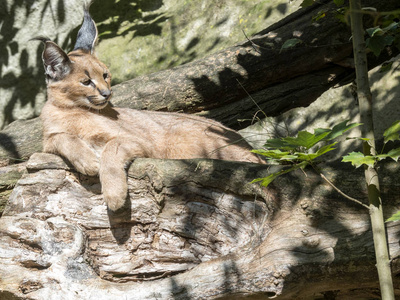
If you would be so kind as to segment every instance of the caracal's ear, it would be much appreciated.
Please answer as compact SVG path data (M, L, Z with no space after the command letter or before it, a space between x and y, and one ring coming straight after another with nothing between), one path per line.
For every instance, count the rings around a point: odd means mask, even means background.
M89 8L92 2L87 2L84 7L84 19L81 27L78 33L76 43L73 50L81 49L89 52L93 55L94 48L97 41L98 33L96 25L89 13Z
M42 54L42 58L46 75L47 75L48 79L56 80L60 80L70 73L71 69L71 61L67 55L57 44L53 42L49 39L44 37L36 37L30 40L39 40L43 42L45 46L44 50Z

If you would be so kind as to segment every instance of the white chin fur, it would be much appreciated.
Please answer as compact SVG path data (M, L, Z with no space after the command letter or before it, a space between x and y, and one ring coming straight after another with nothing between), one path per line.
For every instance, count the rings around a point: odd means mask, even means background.
M94 100L90 100L87 98L85 98L83 102L84 102L85 106L89 107L90 108L97 109L101 109L108 105L108 100L104 99L99 101Z

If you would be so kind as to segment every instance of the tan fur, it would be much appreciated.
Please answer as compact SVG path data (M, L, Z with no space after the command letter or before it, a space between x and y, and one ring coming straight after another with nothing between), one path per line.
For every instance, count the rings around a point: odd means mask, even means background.
M90 53L82 50L76 50L68 54L72 66L70 73L60 80L48 82L48 100L42 111L41 117L44 127L44 151L58 154L68 159L80 173L94 176L99 174L105 201L112 211L123 207L127 194L126 174L124 168L128 162L137 157L143 157L173 159L208 158L263 163L260 159L250 151L250 147L239 134L215 121L196 116L176 113L154 112L112 107L100 91L110 91L110 75L106 66ZM91 84L87 84L90 78Z

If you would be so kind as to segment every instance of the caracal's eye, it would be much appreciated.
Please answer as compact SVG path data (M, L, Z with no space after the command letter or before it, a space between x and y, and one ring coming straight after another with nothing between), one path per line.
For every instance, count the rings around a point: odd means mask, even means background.
M91 83L92 82L91 79L88 79L81 82L81 83L86 86L89 86Z
M109 77L108 73L104 73L103 76L104 80L107 80L108 76Z

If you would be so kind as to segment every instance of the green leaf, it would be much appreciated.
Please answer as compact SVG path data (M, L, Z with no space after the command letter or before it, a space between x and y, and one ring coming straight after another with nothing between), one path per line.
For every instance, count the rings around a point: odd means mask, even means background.
M291 155L290 156L290 152L282 152L282 151L278 149L270 150L258 149L254 149L256 150L252 150L251 152L262 155L268 157L268 159L283 160L292 160L297 158L297 156Z
M352 152L348 155L343 157L342 162L351 162L353 166L354 166L357 168L364 164L369 166L372 167L374 166L375 162L375 157L373 156L365 156L363 153L359 152Z
M386 155L388 154L378 154L380 155L371 156L374 157L376 161L380 161L385 159L390 156Z
M400 219L400 211L398 211L385 221L386 222L395 221L399 221Z
M383 29L384 32L389 32L387 31L395 30L399 27L399 23L395 22L392 22L391 24L384 28Z
M395 148L397 149L393 149L387 153L387 156L391 158L397 162L399 160L400 154L400 148Z
M288 137L276 139L268 139L264 147L267 148L278 149L288 151L292 151L296 150L301 147L305 148L307 150L311 148L321 141L328 141L340 136L345 132L355 127L362 125L361 123L355 123L347 124L349 120L346 120L336 125L331 129L319 128L314 130L314 134L306 131L300 131L296 137ZM260 153L258 154L265 155Z
M310 161L314 159L315 158L314 155L316 154L312 153L309 153L311 154L300 152L296 152L295 155L297 155L299 160L304 161Z
M376 55L374 56L379 56L382 50L387 46L391 45L395 39L394 36L388 35L378 35L374 34L374 36L366 39L366 46Z
M284 150L292 150L296 149L297 145L293 145L288 143L284 138L280 139L268 139L265 145L263 146L266 148L272 148Z
M262 155L268 157L279 159L283 156L288 154L291 152L283 152L279 150L271 150L257 149L253 149L255 150L251 150L251 152Z
M286 40L283 45L282 44L281 50L285 49L292 48L296 45L302 42L300 39L294 38L292 39Z
M396 161L397 162L400 156L400 148L390 150L388 154L382 154L374 156L371 157L373 157L377 160L375 161L380 161L385 159L389 157Z
M265 187L266 187L274 180L279 176L283 174L274 173L268 176L267 177L254 179L251 183L254 183L261 182L260 184Z
M313 22L316 22L325 17L326 17L326 15L327 11L319 11L312 19Z
M400 130L400 121L396 121L387 129L385 131L383 135L384 135L384 143L386 143L389 141L391 141L400 140L399 132Z
M362 153L358 152L353 152L348 155L343 157L343 162L351 162L353 166L357 168L364 164L373 167L375 163L375 162L383 160L389 157L391 158L397 162L399 160L400 156L400 148L395 148L397 149L393 149L386 154L382 154L373 156L366 156Z
M351 129L359 126L363 124L361 123L352 123L347 125L348 120L345 121L340 123L334 126L331 133L324 139L329 140L331 140L342 135L343 135L343 133Z
M336 148L332 148L336 143L335 141L335 143L324 146L314 153L300 153L296 152L295 155L297 155L299 160L306 161L311 161L320 156L326 153L335 149Z
M339 20L342 23L347 23L345 24L349 23L347 21L346 15L347 17L347 9L344 7L340 7L342 8L337 9L335 14L335 18Z
M290 144L295 145L299 147L303 147L307 149L309 149L315 145L325 137L329 134L329 132L325 132L317 135L306 131L300 131L297 136L298 137L288 137L284 139Z
M378 26L376 27L366 29L366 31L370 37L374 37L376 35L380 35L384 34L384 31Z
M329 132L325 132L318 135L305 131L300 131L296 137L288 137L277 139L271 139L267 140L267 143L263 147L270 148L277 148L283 150L294 150L300 147L304 147L304 148L308 149L312 147L317 143L322 140L325 136L329 134Z
M298 156L296 155L290 154L292 155L286 155L281 158L281 160L288 161L297 160L298 158Z
M335 149L335 148L332 147L338 143L336 142L333 143L322 147L315 153L319 155L318 156L322 155Z
M327 132L329 134L332 130L333 129L325 128L316 128L318 129L314 129L314 134L319 135Z
M303 163L297 164L289 168L281 170L281 171L274 173L273 173L268 176L267 177L254 179L251 183L255 183L260 182L262 186L266 187L274 180L278 177L282 175L290 172L297 169L301 168L305 168L307 165L307 163L305 162L301 162Z
M350 120L346 120L336 125L332 128L332 130L320 128L316 129L314 132L319 134L320 133L330 131L330 133L323 139L327 141L328 141L336 138L342 135L343 135L343 133L355 127L362 125L362 123L352 123L347 125L347 124L349 121Z

